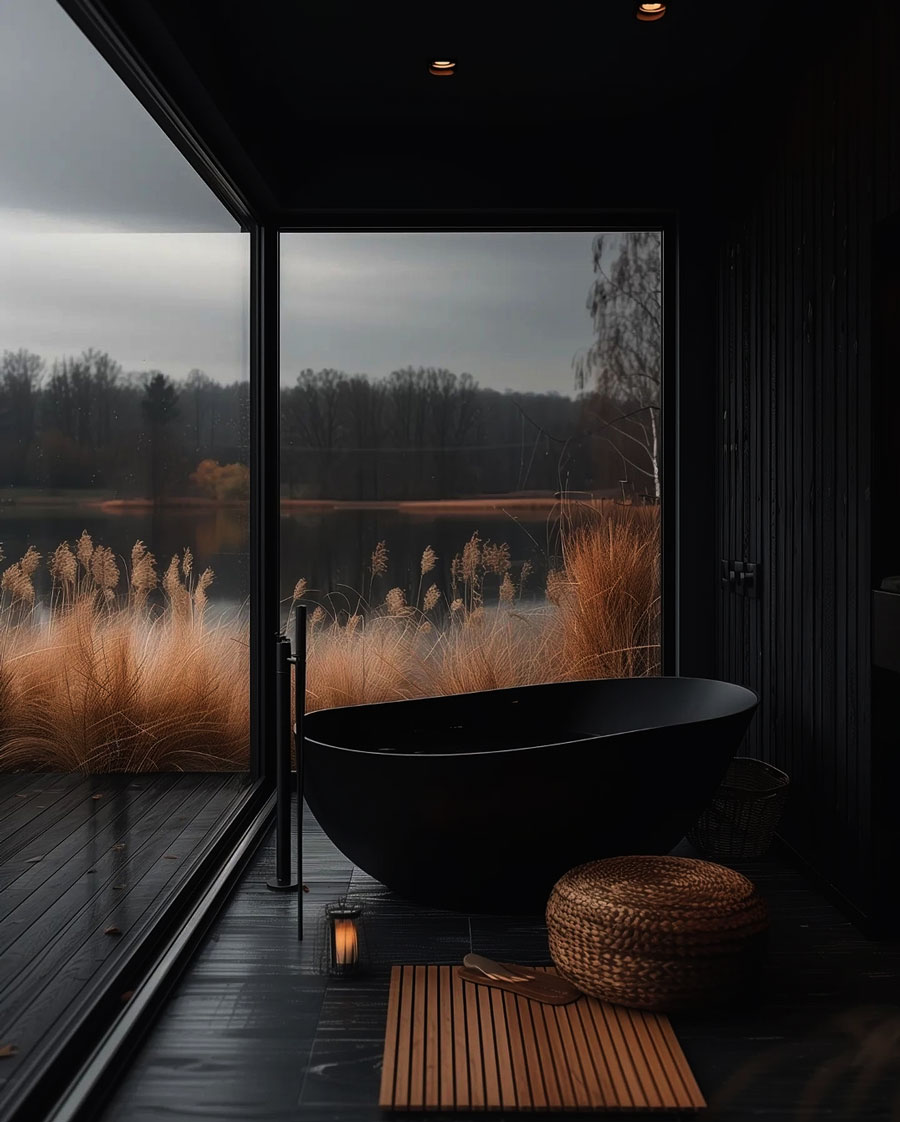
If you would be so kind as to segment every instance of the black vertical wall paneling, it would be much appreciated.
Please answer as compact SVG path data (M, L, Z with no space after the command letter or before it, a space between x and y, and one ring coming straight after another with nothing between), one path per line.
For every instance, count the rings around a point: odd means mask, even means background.
M717 305L719 316L717 328L716 431L716 455L717 465L715 490L717 501L715 514L717 552L720 560L728 558L727 530L731 504L729 436L728 429L730 418L728 365L729 359L728 333L731 327L730 318L727 313L731 288L731 275L733 267L732 247L729 241L724 241L719 254L719 272L717 288ZM716 606L717 666L716 672L730 678L730 645L728 641L730 596L720 581L717 590Z
M749 229L750 252L746 257L744 304L746 314L745 331L745 362L743 367L745 414L745 449L743 459L745 466L745 523L741 557L751 561L760 558L759 520L764 470L754 471L750 465L760 465L760 399L763 389L759 358L759 317L762 291L761 278L762 260L760 250L761 216L758 210L753 213ZM755 755L761 755L768 700L761 689L760 672L761 647L759 641L759 599L744 596L742 600L744 612L746 667L747 681L761 697L760 709L754 724L753 750Z
M839 740L835 769L836 816L852 827L847 836L844 877L851 874L860 857L860 840L850 815L851 800L857 795L849 766L851 730L847 718L847 694L850 689L847 670L854 648L842 638L851 632L852 621L848 612L847 529L850 516L851 450L856 444L851 438L854 428L847 391L855 379L854 366L847 354L847 198L854 175L848 148L848 122L856 116L854 81L855 67L836 67L833 101L834 137L832 151L832 227L834 243L834 259L832 269L832 322L835 369L833 410L835 438L834 476L835 498L834 598L835 612L835 677L839 687L835 690L834 727Z
M720 302L720 321L718 326L719 360L717 386L717 448L719 468L718 481L719 506L716 513L719 557L724 560L730 556L729 529L733 500L732 475L732 457L730 449L731 395L730 363L731 359L730 333L733 329L733 320L730 315L722 316L722 310L730 310L734 263L734 247L732 241L725 241L720 256L721 269L719 282ZM731 599L726 588L720 584L718 601L719 633L722 642L717 653L720 671L732 679L730 632L731 624L730 614Z
M790 771L795 785L782 833L799 854L856 908L871 913L879 895L870 878L872 843L870 731L869 502L871 248L873 223L900 206L900 87L891 72L897 50L898 15L885 0L876 0L874 18L828 32L798 60L798 84L771 123L769 152L761 150L766 137L742 156L758 178L722 233L718 344L720 440L717 525L720 556L758 560L762 567L762 598L757 602L720 591L718 617L719 673L760 689L763 709L745 746ZM734 129L735 145L745 139Z
M767 683L773 702L768 734L770 745L783 752L790 741L790 719L789 698L780 686L789 672L792 648L790 631L780 623L786 616L789 573L784 548L787 538L785 527L787 512L784 463L786 426L788 422L786 387L788 383L784 361L786 321L788 317L788 298L785 261L790 259L784 244L786 226L787 186L783 170L777 167L771 179L770 208L770 297L769 358L771 383L769 416L772 451L770 466L771 499L768 571L765 583L767 610L766 624L769 635L781 634L781 642L773 645Z
M802 384L802 464L799 482L804 502L801 530L801 553L802 637L804 645L802 675L799 685L802 708L802 722L799 748L802 757L795 776L803 784L800 808L803 815L802 830L818 855L817 809L822 797L819 764L816 752L816 644L817 640L815 591L819 568L815 552L816 498L814 490L816 391L814 333L815 326L813 296L815 272L815 237L814 233L816 158L815 144L807 143L802 150L803 202L801 221L803 244L801 283L803 317ZM814 68L811 84L804 92L807 120L814 120L815 84L818 73Z
M728 441L727 538L725 544L725 558L737 558L738 544L741 539L738 524L741 514L740 474L739 472L741 443L738 439L737 420L738 386L737 371L741 363L741 320L739 299L741 290L740 280L743 261L740 239L736 239L731 247L731 286L728 293L728 302L732 320L728 325L728 354L726 360L728 384ZM740 664L743 635L738 629L741 607L733 596L729 596L726 605L727 635L734 638L728 653L728 669L733 681L742 678Z
M870 608L871 566L869 542L871 459L871 362L871 233L878 208L887 213L887 200L876 138L882 135L891 118L875 88L875 76L887 71L888 62L884 57L885 45L870 19L861 38L858 111L851 131L849 153L853 193L847 217L848 225L848 353L851 357L854 380L849 387L850 412L861 438L854 464L856 476L848 488L848 535L850 595L850 619L868 620ZM861 891L865 899L873 899L875 885L869 824L873 819L870 701L871 661L868 629L865 625L848 669L848 701L851 735L848 745L848 767L856 763L859 776L855 802L849 808L857 823L857 844L862 855Z
M786 462L787 484L791 509L791 534L785 545L791 580L790 620L789 625L794 646L789 692L792 706L791 749L783 756L793 778L794 789L788 822L797 818L797 778L800 774L804 720L803 680L808 653L803 637L803 576L802 531L805 507L803 484L803 414L804 392L803 368L805 313L802 278L805 248L802 223L805 195L805 178L802 167L796 162L785 171L792 183L789 235L792 254L790 265L791 301L786 376L790 386L792 403L789 458ZM791 141L798 140L796 124Z
M752 351L752 321L753 275L756 264L754 241L756 216L752 213L745 221L743 236L745 249L742 254L740 284L740 342L741 350L738 368L739 386L739 403L737 413L739 440L738 462L740 475L739 506L739 536L735 557L750 559L755 544L751 541L756 485L754 470L756 464L752 445L756 410L753 406L754 380L751 373ZM745 596L738 599L740 608L739 625L742 637L741 681L752 688L757 684L755 680L756 655L752 634L753 605ZM749 740L754 756L759 754L758 739L759 719L754 717L749 733Z
M831 213L833 190L833 74L829 57L823 53L819 62L815 114L815 209L812 236L815 247L814 289L813 294L815 351L815 420L813 434L816 451L813 490L816 500L815 537L816 576L814 589L816 630L815 653L815 753L820 795L816 805L816 842L823 861L840 877L847 838L838 840L835 831L827 827L837 817L836 799L839 731L834 728L833 697L842 686L834 675L834 460L836 455L834 397L835 361L831 312L834 245Z
M827 168L823 116L827 110L824 63L821 57L817 63L813 90L812 171L812 206L809 232L812 264L809 294L811 345L811 380L809 388L812 409L809 433L813 452L808 486L812 505L812 537L813 579L811 583L811 626L813 682L810 749L816 781L816 797L813 807L815 844L821 860L831 867L830 838L826 838L823 824L831 810L831 785L834 770L827 765L828 753L834 746L826 741L827 731L824 722L824 645L825 603L828 593L825 582L826 572L823 543L823 526L827 504L825 442L823 401L826 381L825 358L823 352L825 265L823 238L825 179Z
M764 336L764 353L767 372L766 431L763 439L769 451L766 478L766 492L763 503L768 577L762 585L762 630L765 637L778 634L778 604L783 595L778 529L782 508L778 466L782 442L779 438L779 395L782 385L778 361L778 301L783 298L778 269L777 243L780 230L778 203L780 183L777 168L767 178L766 208L769 218L766 228L765 247L766 264L764 297L767 321ZM785 648L784 643L773 643L766 646L763 685L769 701L765 736L768 745L782 744L783 696L777 685L783 675Z
M900 30L900 15L894 6L878 11L873 33L873 72L874 134L871 139L874 170L871 219L868 228L860 230L859 271L861 285L879 281L873 274L875 241L882 238L885 230L878 224L891 217L894 229L900 219L900 165L898 159L900 120L900 75L894 58ZM875 713L868 707L860 714L860 738L874 739L874 753L866 758L870 771L869 805L875 829L870 864L874 882L873 894L896 927L900 921L900 905L897 901L896 884L900 846L898 842L896 796L898 777L898 733L896 724L893 675L879 669L875 673ZM889 478L883 478L883 465L872 459L871 450L860 462L860 492L864 498L864 523L867 529L873 519L883 532L884 518L897 518L897 497ZM876 360L881 374L882 347L873 352L870 319L875 295L860 294L860 369L866 369ZM875 399L880 415L875 419L880 430L886 389L881 385L874 400L872 383L867 379L859 385L860 430L872 435L873 421L871 410ZM876 556L877 568L873 569L870 539L866 533L864 561L867 588L881 579L886 556ZM861 674L872 675L869 645L861 653ZM878 77L893 68L893 79L886 89ZM880 251L894 252L891 245L878 247ZM896 372L889 367L886 376L896 378Z

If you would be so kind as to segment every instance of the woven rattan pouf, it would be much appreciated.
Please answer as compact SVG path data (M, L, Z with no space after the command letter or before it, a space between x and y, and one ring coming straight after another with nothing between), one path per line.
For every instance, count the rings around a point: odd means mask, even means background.
M569 870L553 887L546 910L550 954L559 972L586 994L633 1008L667 1011L690 1008L727 999L742 991L753 979L760 963L767 925L767 908L751 882L734 870L706 861L679 857L631 856L594 861Z

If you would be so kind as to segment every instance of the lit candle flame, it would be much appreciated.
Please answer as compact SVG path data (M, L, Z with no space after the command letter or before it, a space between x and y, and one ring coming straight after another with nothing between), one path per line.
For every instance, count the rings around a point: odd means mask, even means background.
M354 920L347 918L335 918L334 925L335 958L338 965L348 965L355 964L358 960L359 949L357 928Z

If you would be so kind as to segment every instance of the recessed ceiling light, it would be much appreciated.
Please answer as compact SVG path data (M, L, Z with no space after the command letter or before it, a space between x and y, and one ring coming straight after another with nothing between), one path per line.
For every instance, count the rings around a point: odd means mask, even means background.
M638 20L648 22L659 20L666 14L666 4L663 2L644 2L639 5L636 15Z
M455 61L445 60L435 60L430 63L429 68L429 74L436 76L453 76L455 69Z

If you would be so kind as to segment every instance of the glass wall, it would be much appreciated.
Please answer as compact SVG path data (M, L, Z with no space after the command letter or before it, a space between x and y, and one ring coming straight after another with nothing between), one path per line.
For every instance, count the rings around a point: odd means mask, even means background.
M580 678L660 673L661 329L661 234L657 232L560 232L300 233L282 235L281 273L282 577L283 619L300 600L311 612L310 707L326 706Z
M0 415L0 689L0 769L83 769L89 771L245 769L249 750L248 552L249 446L248 315L249 239L53 0L6 0L1 48L5 96L0 105Z

